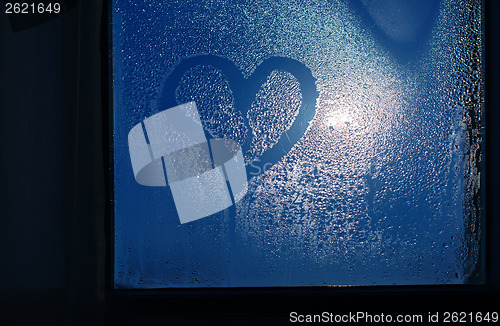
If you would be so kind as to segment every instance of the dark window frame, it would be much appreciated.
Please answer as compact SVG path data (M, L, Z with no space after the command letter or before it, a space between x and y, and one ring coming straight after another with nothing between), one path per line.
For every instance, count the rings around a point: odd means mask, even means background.
M63 80L64 88L59 109L64 125L60 127L64 137L60 146L64 154L63 184L59 190L65 193L59 198L54 198L55 205L62 205L64 238L64 288L45 291L31 289L19 291L16 300L0 292L5 315L0 314L0 320L17 321L22 316L30 316L37 325L47 316L53 324L70 325L166 325L211 324L222 325L289 324L289 313L293 311L310 314L326 311L340 313L363 311L374 313L419 313L425 316L430 312L443 311L499 311L500 287L500 206L498 184L500 180L500 157L498 153L500 146L500 116L499 59L500 20L496 18L500 11L500 1L485 0L485 131L482 196L485 200L484 213L484 260L485 282L481 285L389 286L329 287L168 289L150 290L113 290L113 247L114 237L113 212L112 71L111 4L109 0L81 1L71 0L71 9L54 20L60 20L60 33L52 41L62 43L62 74L48 77ZM38 26L29 28L36 34ZM0 277L7 276L0 270ZM38 245L33 241L28 245Z
M485 200L484 233L485 283L480 285L337 287L247 288L135 290L113 290L113 159L112 136L111 5L109 0L82 1L70 0L67 12L51 21L30 27L27 31L5 32L10 38L26 32L38 33L39 27L59 21L51 27L59 34L62 50L61 75L47 76L47 83L52 79L62 80L64 86L57 112L62 117L63 125L51 127L59 128L64 137L54 150L63 150L63 184L53 192L55 206L61 205L61 227L64 231L64 279L62 288L42 290L32 289L14 289L16 293L0 291L1 307L0 322L7 320L4 324L25 324L19 320L31 319L33 324L44 324L45 317L51 324L72 325L119 325L212 324L222 325L289 324L289 312L309 313L365 311L375 313L420 313L426 316L428 312L443 311L499 311L500 283L500 192L496 184L500 183L500 155L500 105L499 68L500 48L496 40L500 39L500 1L485 0L485 140L483 147L485 154L482 195ZM34 240L25 239L27 246L38 246ZM0 74L2 82L9 83L9 77ZM4 269L0 269L0 277L8 277Z
M494 202L499 193L494 185L499 176L495 169L499 164L500 158L495 150L500 144L500 137L494 127L500 126L499 99L495 92L498 88L498 64L495 60L499 55L499 46L493 41L498 38L499 24L495 14L500 10L499 4L492 1L485 1L485 8L485 96L485 116L486 124L483 151L486 155L486 160L482 162L483 202L485 197L483 224L483 248L486 258L484 262L485 284L410 286L358 286L354 287L220 288L133 290L113 290L113 271L112 267L113 253L108 250L106 292L110 318L122 322L133 320L139 322L160 323L165 320L176 322L200 322L208 320L226 322L232 321L241 324L253 324L264 321L274 324L288 324L288 314L292 311L307 313L363 311L382 312L406 312L426 314L435 311L487 311L495 308L492 298L499 298L499 240L495 235L499 230L500 207ZM108 183L113 184L112 165L112 99L109 98L110 112L107 118L108 126L108 165ZM111 4L107 8L108 44L111 44ZM108 232L108 245L113 238L112 223ZM108 202L112 204L113 196L112 189L108 190ZM109 60L106 63L109 72L113 61ZM108 214L113 212L112 207L107 210ZM107 220L113 218L109 214Z

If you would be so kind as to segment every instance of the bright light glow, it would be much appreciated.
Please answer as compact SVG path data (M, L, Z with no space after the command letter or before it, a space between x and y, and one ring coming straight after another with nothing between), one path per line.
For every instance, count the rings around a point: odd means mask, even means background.
M343 112L335 112L331 114L326 118L326 123L327 127L331 130L337 130L348 127L352 124L353 120L351 116Z

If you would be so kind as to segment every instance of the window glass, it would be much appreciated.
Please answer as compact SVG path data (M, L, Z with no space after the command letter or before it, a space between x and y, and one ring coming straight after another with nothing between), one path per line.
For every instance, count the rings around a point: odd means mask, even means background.
M114 170L114 287L121 288L218 287L425 284L456 284L481 281L480 236L483 86L482 2L453 0L365 1L264 1L178 1L132 2L115 0L112 5Z

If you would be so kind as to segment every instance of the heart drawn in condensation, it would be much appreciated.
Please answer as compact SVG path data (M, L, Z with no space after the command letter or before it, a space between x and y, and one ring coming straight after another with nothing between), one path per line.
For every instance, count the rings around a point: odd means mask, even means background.
M269 75L275 70L285 71L293 75L299 83L302 99L301 106L290 127L281 134L277 142L270 148L264 151L258 159L252 162L252 166L261 172L265 171L266 166L273 165L281 160L303 136L316 113L316 100L319 94L317 90L314 78L310 69L299 61L293 59L281 57L271 57L262 62L249 77L245 78L241 72L232 61L215 55L200 55L183 59L166 78L158 103L158 108L167 108L179 105L176 100L175 91L185 73L196 66L211 66L219 70L227 80L233 93L235 110L242 112L240 113L249 129L248 113L258 91L266 81ZM252 137L247 137L242 145L243 152L248 152L251 146Z

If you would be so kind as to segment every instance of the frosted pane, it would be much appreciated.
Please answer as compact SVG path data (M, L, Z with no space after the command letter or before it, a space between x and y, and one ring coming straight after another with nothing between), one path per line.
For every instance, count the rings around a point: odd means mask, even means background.
M233 1L166 0L143 3L114 0L113 5L114 158L115 204L114 282L116 288L425 284L454 284L480 280L480 182L483 87L482 5L480 1L335 1ZM246 195L236 201L229 185L218 184L218 191L224 191L224 202L207 204L229 208L198 220L181 225L172 196L172 185L147 187L135 181L132 164L143 165L150 162L143 158L131 162L127 136L134 126L168 108L195 101L206 138L235 139L242 147L248 181ZM150 143L137 128L137 144ZM166 164L154 167L159 179Z

